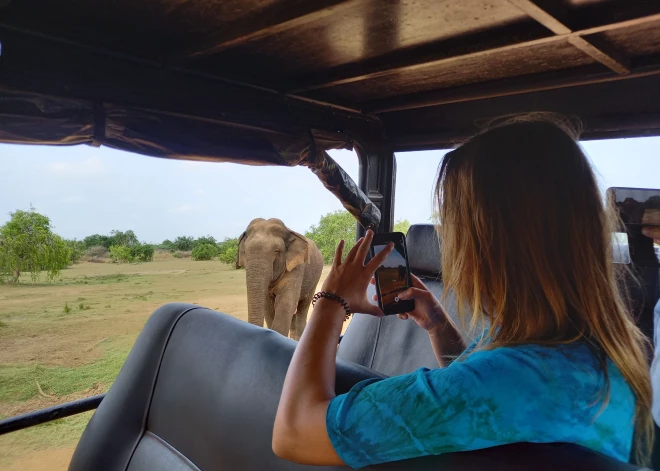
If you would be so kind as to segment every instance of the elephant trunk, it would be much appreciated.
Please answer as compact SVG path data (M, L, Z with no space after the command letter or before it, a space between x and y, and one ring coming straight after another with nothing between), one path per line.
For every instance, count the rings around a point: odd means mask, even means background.
M268 305L271 301L269 298L269 289L272 278L273 270L272 263L257 261L252 263L248 263L246 267L246 279L248 303L248 322L255 325L263 326Z

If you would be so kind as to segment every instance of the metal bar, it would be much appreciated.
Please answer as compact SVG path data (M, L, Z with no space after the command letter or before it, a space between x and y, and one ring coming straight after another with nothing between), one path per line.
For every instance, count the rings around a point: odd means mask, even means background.
M96 409L102 401L106 394L102 394L70 402L65 403L17 416L8 418L0 421L0 435L5 434L34 426Z
M175 58L182 60L187 59L196 59L211 55L249 42L306 25L342 11L357 4L359 0L316 0L312 2L303 2L302 7L284 9L284 11L275 11L271 14L262 12L257 19L251 16L227 32L207 42L206 45L175 54Z
M620 74L628 74L630 71L628 60L611 46L607 47L611 54L581 36L572 36L568 38L568 42L594 59L612 70ZM566 35L572 33L572 30L540 7L533 0L507 0L512 4L539 23L550 30L557 35Z
M631 79L660 74L660 63L653 65L639 68L627 75L614 75L610 72L596 71L591 68L582 68L578 70L588 71L579 76L574 69L522 77L510 78L460 87L437 90L392 98L371 101L363 105L364 113L382 113L413 109L463 102L523 94L534 92Z
M335 74L330 70L309 79L304 84L287 91L293 94L331 87L415 70L423 67L446 65L463 60L490 56L517 49L546 44L551 44L566 41L574 37L580 37L660 21L660 13L639 18L600 26L565 34L555 35L474 52L447 57L445 50L440 50L434 55L426 55L418 58L412 50L409 55L411 59L394 67L389 67L385 64L378 64L359 73L341 74Z

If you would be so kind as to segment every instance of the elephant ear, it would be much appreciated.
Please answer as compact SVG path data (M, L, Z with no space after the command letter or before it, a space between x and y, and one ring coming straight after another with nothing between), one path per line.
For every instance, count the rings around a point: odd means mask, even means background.
M301 264L309 264L309 248L307 239L303 236L295 232L291 231L287 242L286 263L286 271L292 271L297 266Z
M245 266L245 253L244 244L246 237L246 232L243 232L240 237L239 240L237 257L236 262L236 267L237 269Z

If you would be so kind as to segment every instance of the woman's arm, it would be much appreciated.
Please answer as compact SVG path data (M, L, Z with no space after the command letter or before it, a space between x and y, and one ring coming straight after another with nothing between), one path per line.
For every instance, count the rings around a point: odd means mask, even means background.
M279 457L304 464L342 465L343 463L332 446L326 428L326 411L331 400L335 397L336 351L345 313L344 309L337 302L322 298L318 302L313 310L311 318L295 351L289 367L275 421L272 444L274 453Z
M437 298L430 291L418 277L411 275L413 286L400 294L399 298L404 300L415 299L415 311L398 316L403 319L411 318L421 327L427 331L437 360L440 367L448 366L452 359L460 355L466 348L463 338L455 325Z
M274 453L279 457L304 464L329 465L340 465L344 463L334 450L326 429L326 414L330 401L335 397L336 349L345 315L344 309L337 301L321 298L313 310L311 318L294 353L286 376L274 426L272 444ZM365 266L364 262L374 234L369 230L365 238L360 239L342 263L343 240L337 248L331 271L323 286L323 291L333 293L343 298L353 311L382 316L382 310L368 302L366 292L369 281L376 269L390 252L392 247L382 251Z

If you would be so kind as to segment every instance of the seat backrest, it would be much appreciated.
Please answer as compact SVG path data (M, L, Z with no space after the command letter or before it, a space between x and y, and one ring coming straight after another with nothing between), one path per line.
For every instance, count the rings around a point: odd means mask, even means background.
M411 320L402 320L395 316L388 316L381 319L366 315L355 315L338 348L338 358L362 365L389 376L409 373L421 367L437 368L438 364L431 346L427 333ZM442 297L443 287L441 279L441 261L440 246L435 227L429 223L410 226L406 239L410 271L423 280L426 285L438 298ZM455 300L450 293L444 307L458 326L457 309ZM468 332L463 330L463 334L467 341L471 340Z
M252 471L273 470L302 471L320 468L292 463L275 457L271 448L273 424L285 376L296 342L271 331L195 305L171 304L158 309L148 321L114 383L90 421L80 440L69 467L69 471L214 471L229 470ZM574 445L549 445L519 444L510 446L403 461L364 468L379 471L427 470L460 471L532 470L631 471L637 469ZM337 393L345 392L362 379L380 377L376 372L339 360L337 367ZM327 467L326 470L347 470L347 467Z

